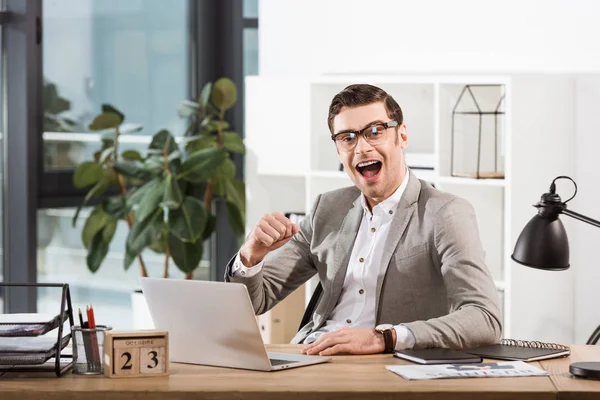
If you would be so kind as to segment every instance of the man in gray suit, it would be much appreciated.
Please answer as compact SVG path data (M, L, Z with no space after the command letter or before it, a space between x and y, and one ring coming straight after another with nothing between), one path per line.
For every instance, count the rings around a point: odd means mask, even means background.
M378 87L360 84L349 86L335 96L330 105L328 123L339 158L355 186L324 193L316 198L311 213L297 225L279 213L267 214L259 221L227 268L225 280L246 284L257 315L266 312L317 273L324 291L310 321L301 328L292 342L308 344L302 349L305 354L330 355L340 353L367 354L411 348L443 347L467 348L496 342L501 336L501 318L498 299L493 280L487 268L473 208L467 201L436 189L418 178L406 167L402 150L407 147L407 134L401 109L394 99Z

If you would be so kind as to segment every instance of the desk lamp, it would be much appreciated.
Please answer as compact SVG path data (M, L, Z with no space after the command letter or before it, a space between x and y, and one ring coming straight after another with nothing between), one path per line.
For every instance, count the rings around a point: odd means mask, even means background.
M574 198L577 193L577 184L568 176L558 176L552 182L548 193L543 194L540 201L534 205L539 211L528 223L520 234L511 257L514 261L525 266L550 271L561 271L569 268L569 245L566 231L562 223L559 219L559 214L564 214L600 228L600 222L575 212L568 209L566 203ZM577 362L570 365L569 370L572 375L591 379L600 379L600 362ZM573 183L575 190L573 196L564 202L556 192L555 182L560 179L568 179ZM600 325L589 338L587 344L596 344L600 336Z

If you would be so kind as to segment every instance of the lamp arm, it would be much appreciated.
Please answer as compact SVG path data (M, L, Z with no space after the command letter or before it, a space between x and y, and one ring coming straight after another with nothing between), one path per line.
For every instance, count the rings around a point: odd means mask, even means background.
M600 221L598 221L578 213L573 211L566 208L565 208L560 212L562 213L569 216L579 220L600 228Z

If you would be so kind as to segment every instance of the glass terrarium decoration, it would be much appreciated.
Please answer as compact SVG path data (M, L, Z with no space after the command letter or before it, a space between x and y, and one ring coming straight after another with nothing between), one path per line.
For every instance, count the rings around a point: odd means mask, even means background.
M505 118L504 105L505 91L504 85L466 85L461 91L452 112L451 153L451 175L457 177L500 179L504 178L504 130Z

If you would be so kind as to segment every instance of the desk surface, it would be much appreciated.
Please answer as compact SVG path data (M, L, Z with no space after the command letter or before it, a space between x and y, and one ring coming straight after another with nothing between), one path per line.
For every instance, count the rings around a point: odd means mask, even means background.
M408 363L388 355L350 356L334 356L333 362L273 372L260 372L173 363L169 377L118 379L111 379L100 376L88 377L69 373L63 377L57 378L49 373L35 377L27 377L14 373L6 373L0 376L0 400L23 399L82 399L91 400L108 398L115 399L195 399L200 398L223 399L230 398L243 399L316 398L323 399L376 398L431 399L435 398L460 399L477 393L477 399L547 399L598 398L600 394L600 381L588 381L571 378L568 372L568 364L577 361L600 360L600 348L592 346L573 346L571 358L550 360L533 364L549 370L552 376L537 377L449 379L428 381L409 381L385 369L384 365ZM289 352L299 352L300 347L292 345L269 345L269 350Z

